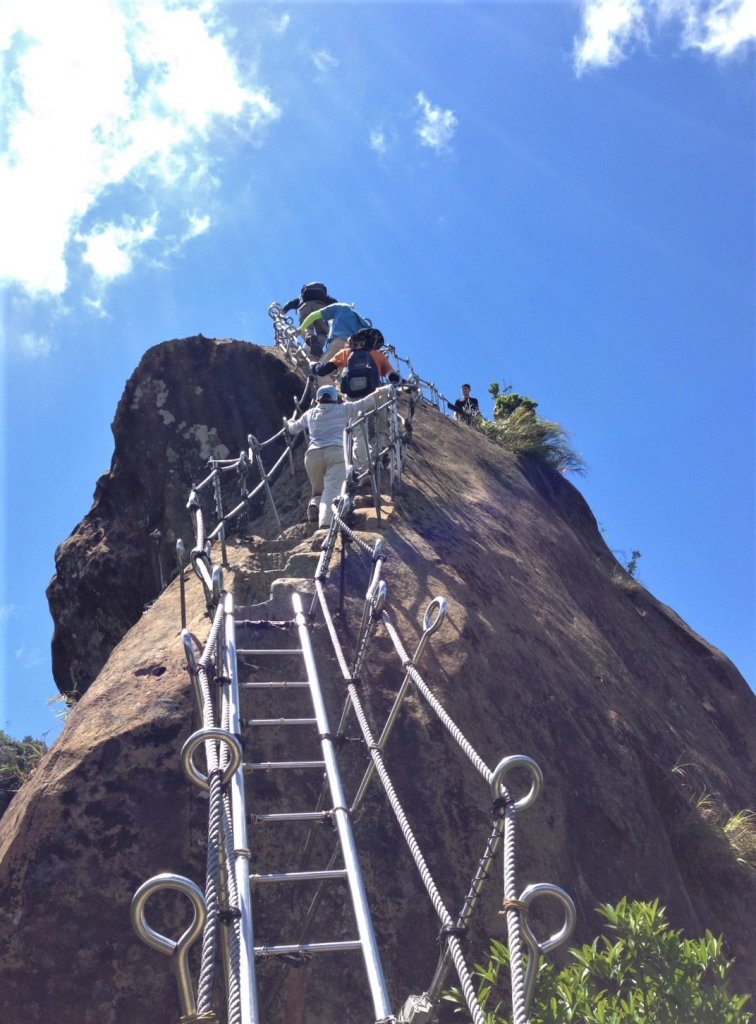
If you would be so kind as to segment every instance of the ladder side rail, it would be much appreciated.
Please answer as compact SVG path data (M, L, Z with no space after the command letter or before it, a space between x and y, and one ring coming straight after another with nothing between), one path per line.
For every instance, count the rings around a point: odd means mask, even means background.
M348 874L348 880L372 998L377 1020L382 1020L393 1016L368 904L367 896L350 821L333 742L329 735L330 730L301 597L295 593L292 599L303 655L311 685L314 709L321 735L321 745L332 796L334 801L333 818L337 828L345 864Z
M243 765L232 776L229 784L231 805L231 822L233 849L226 854L234 859L230 867L235 877L239 907L239 986L241 1009L241 1024L258 1024L260 1019L256 984L253 915L249 870L250 854L247 835ZM224 718L227 717L229 731L236 736L241 735L240 705L233 596L226 592L223 601L224 627L224 668L228 684L224 689Z

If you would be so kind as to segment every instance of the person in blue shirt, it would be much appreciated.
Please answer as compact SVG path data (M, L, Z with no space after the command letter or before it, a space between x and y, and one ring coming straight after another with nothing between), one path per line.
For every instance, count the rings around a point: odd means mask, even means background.
M302 322L297 333L303 333L319 320L322 319L329 322L326 349L321 358L321 363L328 363L336 353L346 346L350 337L366 327L370 327L371 323L356 312L353 304L334 302L309 314Z

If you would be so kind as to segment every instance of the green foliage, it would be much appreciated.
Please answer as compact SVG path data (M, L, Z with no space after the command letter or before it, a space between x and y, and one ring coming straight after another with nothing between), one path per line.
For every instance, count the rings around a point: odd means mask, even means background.
M534 399L511 392L511 386L502 387L494 381L489 388L489 392L494 400L494 413L492 421L477 419L472 426L495 443L515 453L533 458L561 472L569 471L579 473L585 472L585 463L569 444L569 434L559 424L540 418L536 413L537 403Z
M532 398L513 393L509 384L502 389L496 381L489 386L489 392L494 400L494 420L504 420L519 408L535 413L538 403Z
M641 552L637 550L632 550L631 557L628 561L625 567L626 571L631 578L635 579L639 560L641 556Z
M724 839L730 852L741 866L756 871L756 812L750 809L743 809L733 814L713 792L710 779L700 766L690 763L677 763L671 770L671 777L682 792L684 811L678 811L673 824L673 830L682 837L686 845L695 847L698 851L698 857L702 858L713 837L719 836Z
M743 809L732 816L723 823L722 828L736 856L739 863L752 869L756 869L756 813L748 809Z
M633 550L630 558L622 569L613 573L612 577L612 581L617 585L627 590L638 590L640 585L637 579L637 575L638 562L641 557L641 552L637 550Z
M40 759L47 749L47 745L42 741L29 736L17 741L0 729L0 814L2 814L10 802L13 795L30 776Z
M702 939L688 939L668 925L665 909L656 901L648 903L623 899L614 907L606 903L598 908L611 934L598 937L591 944L570 950L571 962L560 970L549 962L541 962L530 1019L532 1024L714 1024L747 1024L753 1015L744 1008L750 996L730 994L727 983L732 961L724 959L722 938L715 938L708 930ZM488 1024L509 1024L509 950L500 942L492 941L488 965L476 965L475 972L480 980L478 996ZM463 995L455 988L444 997L457 1005L459 1013L466 1013Z

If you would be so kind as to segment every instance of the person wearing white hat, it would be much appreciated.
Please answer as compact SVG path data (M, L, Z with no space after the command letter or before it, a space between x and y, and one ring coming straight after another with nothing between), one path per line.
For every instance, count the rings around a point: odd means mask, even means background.
M346 474L343 443L343 431L359 413L375 407L379 398L385 397L386 387L360 400L347 403L343 403L336 386L326 385L319 388L316 394L315 404L298 419L289 420L285 427L290 434L297 434L305 430L309 433L309 443L305 456L305 466L312 489L312 495L307 510L307 519L314 522L317 518L319 528L329 527L332 520L332 503L339 496ZM358 465L358 471L366 468Z

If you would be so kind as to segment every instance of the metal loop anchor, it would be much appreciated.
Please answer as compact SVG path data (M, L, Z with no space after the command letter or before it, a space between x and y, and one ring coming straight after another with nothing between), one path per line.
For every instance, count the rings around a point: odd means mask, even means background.
M448 603L443 597L437 596L428 604L423 619L423 633L428 636L436 632L441 626L445 620L448 610Z
M230 762L224 771L221 780L223 785L227 784L241 765L243 758L242 750L239 740L232 734L221 728L205 728L197 731L190 736L183 745L180 757L182 766L188 778L201 788L206 790L210 788L209 777L200 772L194 763L193 758L194 751L204 742L214 740L227 744L230 751Z
M223 571L221 566L218 566L213 569L212 576L212 582L213 602L216 607L219 604L221 600L223 589Z
M368 591L367 598L371 611L372 616L376 618L380 616L385 606L387 595L387 586L386 582L382 580L378 580Z
M130 914L132 926L138 937L148 946L172 958L172 966L175 972L182 1015L196 1014L196 1007L188 961L188 953L190 948L203 932L207 914L204 895L197 885L185 877L164 872L143 883L135 893L131 903ZM154 893L163 890L177 891L188 898L193 907L194 915L190 924L177 941L157 932L148 924L145 914L146 903Z
M528 948L529 953L524 985L525 989L525 1006L528 1013L532 1001L540 957L563 944L570 936L574 930L576 922L576 909L573 901L569 894L559 887L550 883L536 883L527 886L521 895L520 900L528 909L533 901L542 896L551 896L561 903L565 911L565 919L561 928L544 941L539 941L533 933L527 912L520 915L520 925L522 937Z
M524 796L512 804L516 810L522 810L532 805L539 796L543 786L543 776L540 768L534 760L526 755L512 755L505 758L499 763L494 771L491 783L492 793L495 801L501 796L505 777L515 768L525 768L530 772L532 781L530 791Z

